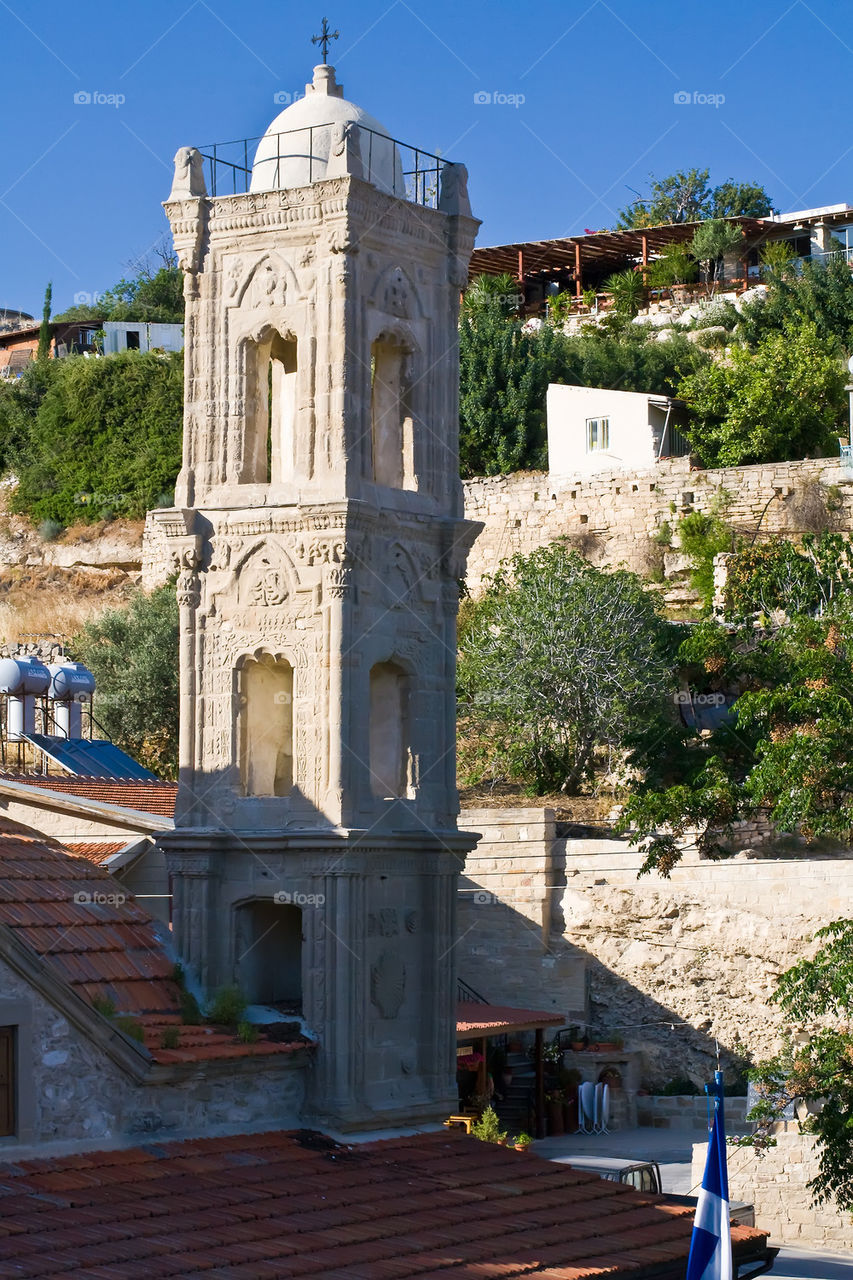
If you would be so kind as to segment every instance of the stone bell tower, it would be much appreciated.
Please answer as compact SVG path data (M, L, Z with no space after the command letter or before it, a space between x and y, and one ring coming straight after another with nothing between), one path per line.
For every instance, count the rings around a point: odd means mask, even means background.
M177 568L181 634L181 782L175 831L163 839L172 877L177 948L208 992L237 981L252 1002L300 1009L320 1045L309 1083L308 1111L346 1127L435 1117L454 1103L454 905L459 861L476 839L456 830L454 679L458 585L477 526L463 520L457 453L458 304L478 223L471 216L464 168L403 147L378 122L344 98L332 67L323 64L303 98L280 114L260 141L251 170L231 166L223 195L221 158L182 148L166 209L186 284L184 454L175 507L155 514Z

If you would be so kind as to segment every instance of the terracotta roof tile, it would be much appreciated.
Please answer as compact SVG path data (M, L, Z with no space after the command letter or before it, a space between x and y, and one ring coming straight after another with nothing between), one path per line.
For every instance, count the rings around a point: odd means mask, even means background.
M580 1280L607 1276L614 1280L682 1275L693 1225L689 1208L665 1209L659 1198L553 1163L444 1132L347 1147L302 1131L219 1138L0 1165L0 1275L96 1280L155 1280L159 1276L308 1277L354 1280L508 1280L527 1275L543 1280ZM767 1237L746 1227L733 1230L736 1252L761 1249Z
M165 1030L180 1023L180 991L172 979L174 966L150 916L101 867L27 827L0 816L0 923L48 964L58 977L90 1003L108 1000L118 1014L131 1016L139 1020L152 1059L175 1064L212 1059L290 1053L306 1048L306 1041L296 1034L290 1043L264 1038L264 1031L254 1044L242 1044L231 1031L209 1027L180 1027L178 1050L163 1048Z
M457 1007L457 1035L486 1035L490 1030L499 1033L531 1026L562 1026L566 1020L565 1015L560 1013L531 1010L473 1002L458 1002Z
M99 866L103 865L107 860L127 847L131 840L121 841L77 841L69 842L66 846L69 852L78 857L83 857Z
M176 783L160 781L151 782L85 779L86 778L24 774L7 777L9 781L114 805L173 819L178 788Z

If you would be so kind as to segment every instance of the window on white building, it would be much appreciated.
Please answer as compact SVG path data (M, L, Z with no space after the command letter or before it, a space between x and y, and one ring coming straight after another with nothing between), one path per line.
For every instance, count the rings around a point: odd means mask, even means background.
M587 452L604 451L609 449L609 418L605 417L586 419Z

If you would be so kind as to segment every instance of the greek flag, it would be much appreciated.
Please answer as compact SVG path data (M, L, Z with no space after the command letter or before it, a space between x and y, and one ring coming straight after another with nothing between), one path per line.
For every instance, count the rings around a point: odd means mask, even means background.
M722 1073L716 1072L714 1086L706 1086L707 1092L715 1097L715 1110L702 1185L698 1198L687 1270L686 1280L732 1280L733 1273L731 1243L729 1198L724 1119Z

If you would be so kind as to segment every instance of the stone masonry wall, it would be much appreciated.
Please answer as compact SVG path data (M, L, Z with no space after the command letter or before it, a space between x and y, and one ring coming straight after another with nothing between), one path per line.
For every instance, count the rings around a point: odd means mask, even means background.
M493 573L501 560L566 537L594 564L612 566L622 564L638 573L672 578L685 569L684 558L676 551L662 546L654 537L665 521L674 526L681 515L691 511L708 512L720 499L720 489L731 499L724 516L733 526L766 534L796 535L810 529L813 517L815 484L838 487L836 519L839 528L853 528L853 472L843 469L839 459L823 459L710 470L692 469L688 457L660 462L653 470L638 472L603 472L591 477L552 479L547 472L470 479L464 483L466 517L485 523L469 557L467 581L472 593L477 594L484 574Z
M585 956L554 931L552 918L555 823L552 809L468 809L460 815L460 829L483 833L476 849L468 855L459 887L457 934L457 971L459 978L492 1003L564 1013L567 1023L582 1017L585 1005Z
M711 470L691 469L689 458L666 460L648 472L604 472L592 477L552 480L547 472L521 472L503 476L473 478L464 482L465 518L485 523L468 558L467 582L474 595L479 591L484 574L493 573L501 560L567 536L593 564L615 566L621 563L643 575L663 574L668 581L686 569L679 551L662 547L654 538L664 521L674 526L680 515L692 510L708 512L723 489L732 497L725 516L733 525L752 531L760 524L761 534L798 534L810 528L808 492L817 483L839 487L838 527L853 528L853 472L845 470L837 458ZM146 591L161 585L173 571L162 532L149 514L145 526L142 561L142 585Z
M28 1005L31 1024L19 1049L19 1089L27 1089L33 1099L32 1130L26 1140L34 1145L77 1141L89 1147L158 1133L161 1137L262 1126L282 1128L298 1124L304 1096L304 1070L289 1066L285 1054L279 1062L248 1060L249 1072L232 1067L228 1072L216 1073L200 1068L192 1077L169 1083L137 1085L59 1011L5 964L0 962L0 1017L6 1000ZM4 1149L13 1144L4 1139Z
M812 948L814 931L833 919L853 914L853 856L778 859L737 857L723 862L700 861L689 849L669 880L652 875L637 879L641 858L622 839L556 839L552 809L465 810L461 827L484 834L478 848L468 856L460 886L457 962L458 976L490 1001L563 1012L568 1024L588 1022L591 1039L623 1038L626 1050L640 1053L640 1075L648 1087L686 1076L702 1086L715 1064L717 1039L727 1064L741 1051L760 1058L778 1048L781 1014L769 1001L777 975Z
M741 1050L760 1058L777 1049L782 1022L779 1008L769 1003L778 974L812 949L814 931L837 917L853 915L853 856L777 859L737 857L723 862L700 861L689 849L668 880L653 875L638 877L641 858L621 840L574 840L565 842L565 887L562 898L566 940L589 954L590 1019L597 1028L624 1035L626 1046L642 1050L648 1077L654 1084L685 1075L702 1084L715 1064L715 1039L726 1057ZM560 855L555 851L555 878L560 879Z
M792 1123L790 1130L776 1134L777 1145L759 1156L750 1148L728 1148L728 1165L730 1198L754 1203L756 1227L769 1231L772 1244L790 1243L806 1247L825 1247L832 1250L849 1249L853 1238L853 1216L830 1206L814 1206L806 1183L817 1174L816 1140L813 1136L799 1133ZM701 1181L707 1150L705 1142L693 1146L692 1181L695 1185Z

